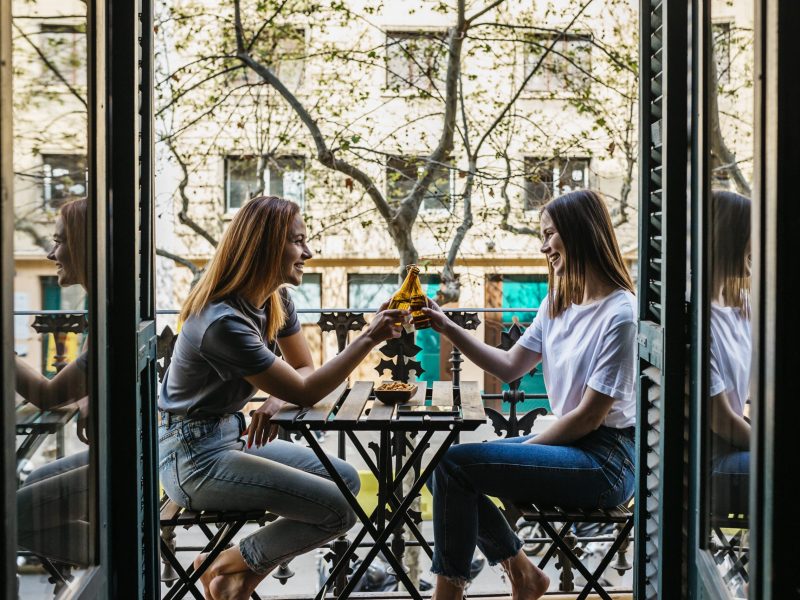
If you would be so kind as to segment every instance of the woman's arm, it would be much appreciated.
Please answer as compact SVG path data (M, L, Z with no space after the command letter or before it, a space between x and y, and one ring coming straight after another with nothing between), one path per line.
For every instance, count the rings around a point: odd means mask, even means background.
M79 399L87 395L87 374L76 361L71 362L51 379L45 377L17 356L15 361L16 391L33 405L42 410L48 410Z
M278 426L270 424L272 418L288 402L272 394L251 414L251 421L246 430L248 448L254 444L259 447L275 439L278 433ZM291 365L299 375L306 377L314 371L313 359L305 336L301 330L291 335L277 340L284 361Z
M481 341L451 321L434 301L429 300L429 307L422 309L430 318L433 329L439 332L449 340L466 356L481 369L490 373L505 382L513 381L531 371L541 360L541 354L527 349L518 344L507 351L493 347Z
M587 386L579 406L564 416L558 419L545 431L526 441L525 443L552 445L568 445L597 429L602 425L614 402L614 399Z
M722 392L710 398L710 426L712 431L729 442L734 446L741 449L749 449L751 428L750 424L745 421L743 417L739 415L732 409L726 392Z
M366 356L375 345L387 339L399 337L401 330L399 324L407 315L409 311L393 310L385 310L376 314L367 330L352 342L340 353L313 372L303 375L286 361L278 360L262 372L246 377L247 381L262 390L299 406L306 407L312 406L335 388Z

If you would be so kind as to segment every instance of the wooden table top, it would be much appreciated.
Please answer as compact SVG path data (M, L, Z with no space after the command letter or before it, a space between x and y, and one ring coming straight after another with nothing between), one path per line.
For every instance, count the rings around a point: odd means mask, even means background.
M474 430L486 421L478 383L473 381L462 382L460 388L454 388L451 381L436 381L429 387L426 381L417 382L418 390L408 404L424 405L428 399L431 405L460 406L459 414L455 415L397 415L396 405L387 405L376 399L373 392L373 382L357 381L350 389L345 382L311 408L303 409L296 406L286 406L271 421L289 430L309 429L356 430L380 430L384 429L414 431L419 430Z

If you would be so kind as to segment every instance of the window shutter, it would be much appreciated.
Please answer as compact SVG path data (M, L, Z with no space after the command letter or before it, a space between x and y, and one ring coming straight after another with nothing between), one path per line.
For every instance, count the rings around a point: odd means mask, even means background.
M637 485L636 516L635 597L648 600L685 597L686 533L685 445L688 428L685 414L684 381L685 370L687 199L686 175L687 145L687 3L646 0L642 2L641 24L640 133L640 255L638 288L639 310L639 368Z

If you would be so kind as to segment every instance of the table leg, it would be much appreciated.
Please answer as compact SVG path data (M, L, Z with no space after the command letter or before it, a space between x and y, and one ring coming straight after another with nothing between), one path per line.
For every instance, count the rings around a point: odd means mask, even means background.
M434 454L418 479L414 482L409 493L403 500L397 510L392 516L385 528L375 540L375 546L370 549L348 584L343 593L346 597L352 591L355 584L366 571L370 563L381 548L386 553L385 543L389 535L399 523L403 515L408 509L415 495L420 491L422 486L438 464L443 455L453 442L457 433L457 430L451 430L444 441ZM396 570L398 578L402 581L408 593L416 600L421 600L421 596L402 568L398 569L397 565L391 564ZM388 554L393 558L390 551Z
M352 432L347 431L348 436L359 453L377 480L380 478L380 471L361 443ZM429 557L432 558L432 551L419 528L410 516L405 512L403 516L406 525ZM432 437L432 433L428 431L416 448L412 448L412 453L407 462L413 463L420 459L426 448L428 440ZM392 486L392 492L388 497L392 510L396 510L402 501L395 492L397 485ZM408 471L403 469L404 465L397 472L403 473Z
M321 447L310 429L302 429L301 433L309 446L319 459L358 517L362 521L363 529L357 537L360 540L365 532L370 534L376 542L371 551L374 551L370 561L378 551L382 551L385 558L405 584L408 579L402 567L385 543L385 537L379 534L372 522L371 517L367 516L350 490ZM358 547L357 543L352 543L332 571L320 593L316 596L316 600L321 600L325 591L343 568L347 567L350 558ZM355 584L366 571L366 567L363 563L357 577L352 577L341 593L340 598L347 599L352 592ZM414 600L421 600L417 593Z

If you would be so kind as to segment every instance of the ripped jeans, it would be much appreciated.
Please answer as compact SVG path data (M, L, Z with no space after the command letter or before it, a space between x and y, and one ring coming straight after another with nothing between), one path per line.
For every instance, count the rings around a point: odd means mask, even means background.
M238 511L267 510L281 517L240 540L239 549L248 567L255 572L265 574L282 562L302 553L315 548L348 531L356 523L356 516L337 486L330 480L324 467L311 450L298 444L275 440L259 448L246 449L242 434L246 425L241 412L212 418L189 418L161 412L162 422L159 428L160 477L165 493L176 503L191 510L229 510ZM354 495L358 493L360 482L357 470L344 461L331 457L332 462Z
M616 429L602 426L569 446L555 446L521 443L533 436L520 437L489 442L460 444L450 448L436 469L429 485L433 494L434 553L431 570L434 574L443 575L458 585L465 585L470 579L470 565L476 545L493 565L515 556L523 545L489 495L508 501L524 501L578 508L607 508L616 506L630 499L634 489L634 428Z

